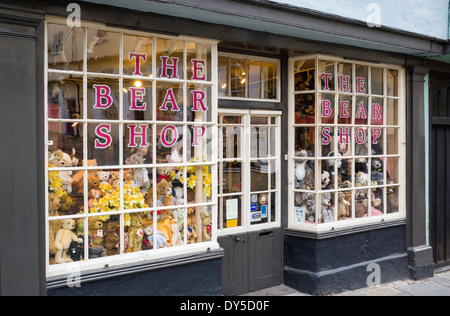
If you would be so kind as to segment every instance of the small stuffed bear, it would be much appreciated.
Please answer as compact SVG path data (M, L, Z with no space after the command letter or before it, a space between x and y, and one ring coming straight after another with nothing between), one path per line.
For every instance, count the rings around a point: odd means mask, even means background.
M111 173L112 172L106 171L98 171L97 174L98 179L99 177L100 184L106 183L108 184L110 179Z
M58 150L49 157L49 162L52 166L61 168L64 167L68 167L68 168L77 166L79 162L75 157L75 149L73 149L73 158L69 155L65 153L60 150ZM59 177L62 182L62 187L66 190L68 194L72 194L72 185L74 181L72 177L73 173L72 171L59 171Z
M155 249L170 247L171 245L167 242L168 240L168 236L164 232L157 230L156 237L156 247ZM152 247L153 249L154 241L153 226L151 225L144 229L145 234L148 236L148 240L151 248Z
M67 254L68 249L69 249L72 242L75 241L79 243L83 243L83 239L77 237L77 236L73 231L76 226L75 220L71 219L66 219L63 223L62 227L58 232L55 239L55 246L57 250L55 257L55 262L58 264L69 262L74 262Z
M131 225L128 230L129 237L128 244L129 242L129 247L131 247L131 252L138 252L142 250L142 243L144 234L142 217L139 215L131 215Z
M89 218L89 229L90 245L92 248L96 248L100 246L103 246L104 240L104 222L95 218Z
M132 169L127 169L123 171L123 175L124 181L125 182L130 184L132 188L135 188L136 186L136 184L134 180L134 173Z
M179 246L184 245L184 244L180 231L178 224L175 223L170 225L172 236L171 242L172 246Z
M110 222L106 224L105 233L105 238L104 247L108 256L116 255L119 254L120 250L120 226L119 222L114 221L110 221Z
M59 211L62 204L62 201L58 194L54 193L50 193L48 194L49 210L49 214L59 215L58 212Z
M139 168L134 170L134 181L136 185L136 186L140 188L141 193L146 194L150 188L151 185L147 169L143 168ZM142 152L137 152L125 160L125 164L128 165L140 165L144 164L145 160L146 160L143 155Z
M169 182L163 179L157 184L157 201L158 205L156 206L170 206L171 204L171 200L170 196L167 196L167 191L169 187ZM149 194L147 195L146 204L150 206L150 207L154 207L153 202L153 190L150 190Z
M211 230L212 220L210 216L204 213L201 213L202 220L203 224L203 241L210 241L212 240L211 235Z
M170 167L159 167L158 169L157 167L158 177L158 182L162 180L163 179L169 182L169 177L172 171L172 168Z

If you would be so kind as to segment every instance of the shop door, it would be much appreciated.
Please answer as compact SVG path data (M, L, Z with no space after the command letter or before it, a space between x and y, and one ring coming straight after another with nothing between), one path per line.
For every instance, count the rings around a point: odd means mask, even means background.
M430 243L434 253L434 262L437 268L450 265L450 162L450 73L430 73L430 102L432 109L432 116L430 162Z
M219 113L220 142L219 147L219 214L218 219L219 243L225 251L222 270L223 290L224 295L237 295L278 285L282 283L282 242L280 224L280 155L280 117L281 113L265 111L230 111Z

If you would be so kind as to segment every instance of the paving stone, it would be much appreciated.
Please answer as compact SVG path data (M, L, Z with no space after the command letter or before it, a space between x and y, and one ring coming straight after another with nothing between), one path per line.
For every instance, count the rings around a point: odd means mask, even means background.
M409 294L416 296L450 296L450 289L447 287L432 281L423 281L425 282L421 282L401 288L401 290Z

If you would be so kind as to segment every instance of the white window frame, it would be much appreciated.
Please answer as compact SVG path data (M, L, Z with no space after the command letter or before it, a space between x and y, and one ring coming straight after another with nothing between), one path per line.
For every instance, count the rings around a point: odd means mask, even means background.
M316 54L294 57L289 59L289 86L288 90L289 120L288 178L289 196L289 212L288 229L316 233L322 233L352 227L361 227L367 225L399 220L406 218L406 94L406 78L405 69L399 65L377 64L351 60L333 56ZM369 67L368 81L367 85L370 90L371 78L370 67L383 68L384 84L384 108L386 109L388 99L398 99L399 114L398 121L399 125L387 126L386 111L383 117L384 121L382 128L394 127L399 128L398 143L398 155L392 155L383 154L383 157L394 157L399 159L398 185L381 185L375 187L398 187L399 205L398 213L339 221L328 223L315 224L303 223L296 223L294 210L295 204L294 170L295 166L295 152L294 143L296 126L314 127L321 126L341 126L337 124L320 124L319 92L335 94L337 104L339 91L322 91L319 70L319 60L338 62ZM295 95L303 93L295 90L294 63L302 60L315 60L315 89L304 93L315 94L316 99L315 124L295 124ZM398 97L387 96L387 78L386 69L398 70ZM316 210L320 205L320 192L350 191L346 189L323 191L315 189L312 193L316 194ZM356 83L355 66L353 66L352 86L356 89ZM320 188L320 176L315 174L315 188ZM321 135L316 132L315 139L316 144L321 142ZM379 95L365 94L369 100ZM346 156L345 159L361 158L360 156ZM333 77L337 82L337 66ZM316 153L316 157L307 160L320 161ZM356 94L353 90L350 94L354 99ZM371 106L367 106L369 110L368 116L371 116ZM386 133L382 133L386 144ZM384 199L384 209L386 209L386 199ZM352 213L354 213L354 203L352 203ZM337 137L335 137L335 149L337 144ZM362 157L369 159L372 155ZM352 129L355 124L349 125ZM356 112L352 112L353 117ZM354 190L354 186L349 190Z
M241 124L229 124L234 126L238 125L242 127L242 135L241 157L237 158L223 159L223 155L222 136L219 137L219 156L218 163L229 161L238 161L242 163L242 184L241 193L237 194L232 193L226 194L222 194L218 193L218 197L229 196L235 196L239 195L242 197L241 208L241 226L229 228L222 228L218 227L218 237L223 236L263 230L277 228L281 226L281 196L282 192L281 185L281 146L279 142L275 153L275 157L271 157L268 159L276 161L276 187L273 191L269 186L269 191L276 192L275 204L276 202L275 221L270 222L270 209L268 210L269 216L269 222L265 223L252 225L250 221L250 200L251 196L250 185L251 174L250 165L252 160L259 160L250 156L250 145L251 137L250 126L251 128L250 119L253 116L270 116L276 118L276 139L281 139L281 111L258 110L219 109L218 115L242 116L242 120ZM219 219L222 223L222 210L218 212ZM219 124L219 136L222 132L221 126L228 126ZM221 209L218 201L219 210ZM270 147L268 151L270 154Z
M184 53L184 79L162 79L156 77L156 66L153 62L152 77L129 76L123 75L123 63L120 64L120 73L116 75L110 74L100 74L87 72L87 32L84 31L84 66L82 71L65 71L48 68L48 52L47 48L48 38L48 23L66 26L66 19L54 16L46 16L44 55L45 64L44 75L44 88L45 104L44 115L45 137L44 141L45 151L45 185L47 189L49 171L84 171L86 176L88 170L93 169L107 170L111 169L120 170L129 169L128 165L106 166L94 168L85 167L67 168L48 168L48 122L71 122L76 121L83 124L85 139L87 135L87 123L97 123L101 121L88 120L86 108L87 96L87 88L85 83L83 96L84 104L84 118L79 120L69 119L48 119L48 73L87 76L94 76L106 78L140 79L152 80L153 90L153 105L156 105L156 82L177 83L182 83L186 94L186 84L199 84L211 87L211 103L209 109L211 113L212 121L201 124L212 129L211 149L211 162L191 163L187 159L185 152L183 166L211 166L212 179L211 202L198 203L194 206L207 206L212 208L212 241L174 247L155 249L127 254L123 253L113 256L63 264L49 265L49 246L48 241L49 225L48 206L48 193L45 198L46 216L46 246L45 250L46 262L46 274L48 278L84 271L157 260L176 256L180 256L220 249L217 239L217 186L213 185L217 182L217 123L218 93L217 89L218 53L217 47L218 41L186 36L177 37L110 27L104 24L83 21L81 27L85 29L89 27L110 32L116 32L122 35L131 35L153 37L153 51L152 56L156 56L155 51L156 47L155 43L156 39L172 39L185 42L184 50L186 53L186 42L192 42L211 45L211 72L211 81L204 81L188 80L186 73L187 57ZM124 209L123 194L121 194L121 207L120 211L105 213L99 213L61 216L57 219L72 219L131 213ZM177 121L177 125L183 126L183 136L184 148L187 148L188 125L199 125L195 122L188 122L185 117L182 123ZM155 135L156 124L164 124L168 122L156 121L156 106L153 107L152 121L138 121L142 124L153 124L153 135ZM122 119L123 106L122 85L120 85L120 119ZM122 215L121 220L121 244L124 240L124 224ZM84 160L88 159L87 141L84 141ZM135 123L137 121L107 121L120 124ZM123 144L119 149L120 161L123 161ZM119 128L119 137L122 145L123 135L123 128ZM120 45L120 51L121 61L123 58L123 41ZM153 211L157 208L135 210L137 212ZM84 196L85 209L87 209L88 196ZM160 165L145 165L146 168L155 168ZM153 152L156 153L156 145L153 141ZM121 184L123 182L123 173L120 173ZM85 176L85 187L87 187L87 177ZM154 176L152 187L155 182L155 174ZM183 240L186 240L186 232Z
M281 64L279 59L267 58L258 56L238 54L219 52L218 58L223 57L228 58L228 72L230 69L230 62L231 58L240 59L246 59L246 65L248 64L248 60L264 62L275 63L277 68L276 72L277 78L277 83L276 87L277 91L277 95L276 99L255 98L241 97L223 96L219 96L219 99L227 100L244 101L252 101L265 102L269 103L272 102L281 102ZM231 73L228 78L228 85L229 93L230 95L231 83ZM264 88L263 82L261 79L261 93L263 92ZM248 87L249 86L245 85L246 89L246 95L248 95ZM246 73L246 78L248 83L248 73Z

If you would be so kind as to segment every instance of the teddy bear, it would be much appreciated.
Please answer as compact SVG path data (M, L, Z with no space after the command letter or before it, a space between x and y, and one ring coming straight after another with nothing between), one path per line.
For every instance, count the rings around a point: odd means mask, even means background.
M158 183L157 184L157 206L170 206L171 200L170 196L167 196L167 191L169 186L169 182L163 179ZM146 200L146 204L150 206L150 207L154 207L153 202L153 190L151 189L148 194ZM160 213L159 211L158 214Z
M58 231L62 228L63 220L49 220L49 252L52 256L56 254L58 250L55 245L55 241ZM50 214L49 217L54 217L59 216L56 214Z
M105 237L104 248L106 252L107 255L110 256L119 254L120 250L120 226L119 222L115 221L111 221L106 224L105 233Z
M111 176L111 172L107 171L98 171L97 174L98 179L99 177L100 184L107 183L105 184L109 184L110 176Z
M212 220L211 217L203 212L204 213L201 213L203 232L202 237L203 235L203 241L207 242L212 240L211 235Z
M171 232L172 234L171 245L175 247L176 246L180 246L184 245L184 244L180 231L179 227L177 223L175 223L170 225Z
M327 171L323 171L321 177L321 188L323 189L327 189L330 183L330 173Z
M120 173L115 171L111 171L110 174L109 184L110 184L113 189L114 189L120 186Z
M53 166L57 168L69 167L76 167L79 162L77 158L75 158L75 149L72 150L73 158L68 154L64 153L63 151L59 150L50 155L49 159L49 163ZM72 193L72 185L74 181L72 177L73 173L72 171L59 171L58 175L61 180L62 184L62 188L67 191L68 195Z
M355 187L364 187L369 185L369 181L368 174L363 172L358 172L355 177Z
M83 259L84 249L83 245L77 242L78 241L74 241L72 242L71 242L70 246L67 252L66 251L67 257L68 255L70 259L75 262L80 261ZM81 236L77 236L81 239L82 239Z
M195 223L195 215L193 216L188 216L187 221L187 243L189 244L193 244L195 243L198 236L198 235ZM184 235L184 227L182 233L180 234ZM192 214L193 212L193 208L191 208L192 210Z
M48 197L49 209L48 207L49 214L52 214L59 215L58 211L59 211L62 204L62 201L59 195L55 193L50 193L49 192Z
M100 178L99 180L98 176L88 176L88 189L90 193L93 190L100 190Z
M138 252L142 250L142 244L144 233L143 227L143 223L141 215L137 214L138 215L131 215L131 225L128 230L128 244L131 249L131 252Z
M169 182L169 177L172 172L172 168L170 167L159 167L157 168L158 176L158 182L162 180L163 179Z
M134 170L134 179L136 186L140 188L141 193L146 194L149 190L151 185L147 169L143 168L139 168ZM125 160L125 164L128 165L140 165L144 164L145 160L146 160L143 155L142 152L137 152Z
M172 212L172 216L174 220L174 223L177 224L178 228L178 231L182 232L184 225L184 220L185 216L184 215L184 211L182 210L175 210L173 211Z
M91 217L90 219L89 217L89 227L90 247L92 248L96 248L100 246L103 246L104 240L104 230L105 226L104 222L95 217Z
M77 237L77 236L73 231L76 226L75 220L71 219L66 219L63 221L62 228L57 232L55 239L55 246L57 250L55 257L55 262L58 264L69 262L74 262L67 254L67 250L69 249L72 242L75 241L81 244L83 241L82 239Z
M341 219L345 219L345 218L350 216L350 207L351 203L347 201L344 195L339 194L338 201L338 218Z
M172 245L171 244L167 242L169 240L167 234L161 231L157 230L156 237L156 249L169 247ZM153 225L150 225L144 229L145 234L148 236L147 238L149 242L150 248L154 248L154 242Z
M134 188L136 187L136 184L134 180L134 173L132 169L127 169L123 171L123 176L124 182L129 183L133 189Z
M334 208L331 204L331 194L329 193L323 193L321 197L322 204L321 211L321 218L323 223L327 223L334 222L334 217L335 215Z
M98 201L101 197L102 196L102 192L100 190L96 190L94 189L90 191L90 198L88 202L88 206L90 210L91 209L94 201Z
M312 193L308 193L304 192L306 193L296 193L295 196L295 200L297 204L298 205L304 207L306 211L306 219L310 222L314 222L315 220L315 201L314 194Z

